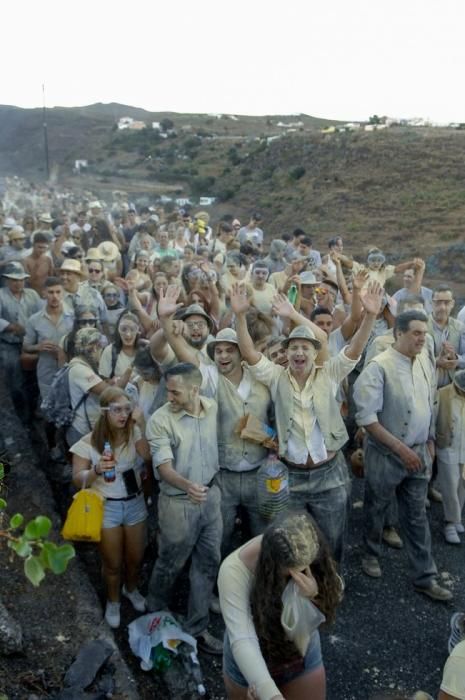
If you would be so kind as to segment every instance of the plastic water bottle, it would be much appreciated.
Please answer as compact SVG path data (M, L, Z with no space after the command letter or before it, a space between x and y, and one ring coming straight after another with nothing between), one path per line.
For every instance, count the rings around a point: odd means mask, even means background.
M293 306L295 306L297 300L298 292L297 286L294 284L292 284L289 289L287 295L288 299Z
M107 440L104 444L104 449L102 455L102 459L105 461L112 461L114 458L113 452L110 444ZM116 477L116 471L114 467L111 469L103 472L104 480L105 482L110 483L114 482Z
M261 515L268 519L273 518L287 507L289 502L289 485L288 470L286 466L281 462L276 454L270 454L267 459L260 467L257 473L258 507Z
M195 689L199 696L206 696L206 691L203 676L198 658L192 647L184 641L179 646L177 650L185 670L195 686Z

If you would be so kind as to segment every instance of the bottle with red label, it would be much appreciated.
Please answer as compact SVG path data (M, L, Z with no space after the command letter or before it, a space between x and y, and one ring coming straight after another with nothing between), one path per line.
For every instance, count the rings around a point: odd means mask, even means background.
M110 444L107 440L104 445L102 456L103 461L114 461L114 455ZM104 480L105 482L110 483L114 482L116 477L116 471L114 465L112 468L103 472Z

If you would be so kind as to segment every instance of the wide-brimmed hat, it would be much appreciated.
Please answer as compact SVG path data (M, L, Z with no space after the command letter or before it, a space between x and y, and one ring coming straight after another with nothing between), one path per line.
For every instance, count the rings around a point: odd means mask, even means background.
M38 221L43 223L47 223L51 224L53 221L52 217L51 217L50 213L43 213L39 215L38 220Z
M98 248L89 248L86 254L85 255L85 260L88 261L95 261L102 262L102 257L100 252Z
M23 227L19 226L16 226L9 230L8 237L10 241L22 239L24 240L26 237Z
M321 343L315 336L312 330L306 326L300 325L293 329L293 330L285 340L282 344L286 349L292 339L301 339L306 340L312 343L318 351L321 347Z
M6 278L18 280L22 280L30 277L30 275L26 273L23 266L18 262L10 262L4 267L1 273Z
M209 326L210 330L213 328L214 324L211 318L200 304L191 304L184 310L180 316L181 320L185 321L189 317L195 315L201 316L206 319Z
M314 285L318 284L318 283L315 276L313 272L309 271L304 271L299 274L300 282L301 280L301 285Z
M214 349L216 344L221 342L226 343L230 343L239 346L236 331L230 328L226 328L219 331L215 338L213 338L207 343L206 348L207 353L209 357L213 360L214 356Z
M79 260L69 259L65 259L60 268L59 269L60 272L65 271L71 272L79 275L85 278L85 274L82 269L81 264Z
M6 229L10 229L15 227L16 226L16 222L14 218L10 217L6 217L3 222L2 227L2 228Z
M97 208L102 209L102 206L100 202L101 201L96 200L89 202L89 206L88 204L89 209L92 209Z
M110 241L101 242L97 248L101 256L101 259L105 262L112 262L118 259L120 252L117 245Z

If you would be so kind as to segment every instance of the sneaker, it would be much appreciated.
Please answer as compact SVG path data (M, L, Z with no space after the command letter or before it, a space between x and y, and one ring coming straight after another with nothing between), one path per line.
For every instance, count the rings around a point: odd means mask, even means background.
M396 530L392 527L387 527L383 529L383 533L382 538L385 543L389 546L396 549L403 549L403 542Z
M453 596L451 592L447 589L440 586L436 581L432 581L428 587L424 587L414 586L414 590L419 593L423 594L434 600L445 602L451 600Z
M460 544L461 542L459 535L457 534L457 530L455 524L449 523L444 526L443 534L444 532L444 537L447 543L452 544Z
M465 533L465 528L461 522L459 523L455 523L455 527L456 531L458 534L462 534Z
M430 501L437 503L441 503L443 502L443 498L441 493L435 488L431 485L428 488L428 497Z
M221 610L219 598L216 596L212 596L211 603L210 601L209 609L212 613L220 615L221 614Z
M448 642L448 649L449 655L453 649L457 644L465 639L465 613L457 612L452 615L450 622L451 631Z
M137 588L136 588L131 592L128 591L124 585L122 589L122 594L130 601L134 609L139 612L146 612L146 601Z
M221 656L223 653L223 642L212 635L205 629L201 634L196 637L198 649L208 654Z
M115 629L120 626L120 603L113 602L107 601L106 607L105 614L104 618L110 627Z
M377 558L373 556L367 556L362 558L362 571L368 576L375 578L379 578L383 575Z

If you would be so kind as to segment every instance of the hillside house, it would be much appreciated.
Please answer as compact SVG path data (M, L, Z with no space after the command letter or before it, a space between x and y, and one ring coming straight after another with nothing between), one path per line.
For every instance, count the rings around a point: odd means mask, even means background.
M204 196L199 198L199 206L209 206L213 205L216 200L216 198L214 197Z
M145 122L135 120L131 117L121 117L118 122L118 129L121 130L127 129L132 130L140 130L147 127L146 126Z
M161 126L160 122L156 121L154 122L152 122L152 129L156 130L161 131Z

